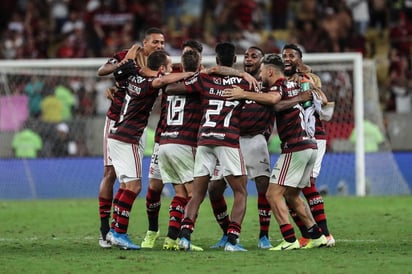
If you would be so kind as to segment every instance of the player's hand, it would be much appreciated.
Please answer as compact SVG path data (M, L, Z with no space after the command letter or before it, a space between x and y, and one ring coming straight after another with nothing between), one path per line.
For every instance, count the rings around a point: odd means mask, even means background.
M230 88L224 89L223 97L227 98L229 100L233 100L244 99L245 97L245 93L243 89L238 86L234 85L232 86L234 87Z
M299 98L300 102L312 101L313 97L312 91L310 90L307 91L299 93Z
M137 51L141 48L139 44L134 44L128 51L125 57L123 58L127 60L128 59L136 60L137 55Z
M117 90L117 88L115 87L110 87L106 89L105 92L105 97L110 100L113 100L114 98L114 94Z
M258 91L259 89L259 83L256 79L256 78L249 74L250 73L244 72L243 71L242 76L249 84L249 89L251 90Z

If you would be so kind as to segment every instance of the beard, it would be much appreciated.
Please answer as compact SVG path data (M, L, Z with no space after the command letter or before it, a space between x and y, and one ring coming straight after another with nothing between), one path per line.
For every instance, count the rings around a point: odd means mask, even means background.
M291 69L286 70L285 68L284 72L285 76L289 76L287 77L294 75L297 71L297 67L298 66L294 65L289 68Z

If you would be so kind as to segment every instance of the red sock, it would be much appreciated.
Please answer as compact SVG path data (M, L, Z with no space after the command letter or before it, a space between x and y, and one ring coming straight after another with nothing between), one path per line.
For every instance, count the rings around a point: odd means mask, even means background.
M227 211L227 205L223 195L218 199L216 200L210 200L211 204L215 218L222 230L225 235L227 231L230 223L230 219L228 214Z
M146 196L146 209L148 218L149 226L149 230L152 231L158 231L159 227L158 221L160 209L161 207L161 192L158 192L154 190L149 187Z
M327 226L326 217L323 198L322 197L317 189L315 182L316 182L316 178L311 177L311 186L309 187L304 188L302 191L310 207L310 209L315 220L318 225L321 229L324 234L328 236L329 234L328 228Z
M227 230L228 240L231 244L236 244L241 232L241 225L235 222L230 222L229 226Z
M116 232L121 233L127 233L129 221L129 218L133 204L137 195L137 194L127 189L125 189L119 199L118 209L119 209L117 213L118 215L117 217Z
M308 234L307 229L304 223L303 222L294 210L288 205L290 215L294 221L297 227L298 227L302 237L307 238L309 239L310 237L309 232Z
M113 200L113 207L112 218L111 225L110 225L112 229L115 229L115 226L117 221L118 203L119 199L122 194L124 190L125 189L119 188Z
M169 208L169 221L168 232L167 236L170 238L175 240L179 236L180 228L181 223L184 216L184 209L188 201L187 199L182 197L174 196Z
M259 238L263 237L264 236L268 236L269 227L270 223L271 215L271 208L269 202L267 201L265 193L258 193L258 209L260 228L260 233Z
M292 242L296 241L296 238L294 230L292 225L290 224L285 224L280 226L280 230L283 238L288 242Z

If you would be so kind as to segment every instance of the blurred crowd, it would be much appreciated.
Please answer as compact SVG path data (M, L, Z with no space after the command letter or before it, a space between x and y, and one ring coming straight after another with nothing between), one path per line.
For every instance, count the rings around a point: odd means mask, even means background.
M379 47L386 41L385 53L386 63L384 77L378 80L383 111L411 112L412 83L411 54L412 32L412 0L209 0L88 0L84 1L70 0L2 0L0 12L0 59L88 58L95 57L107 57L142 40L142 33L148 27L159 27L164 31L166 40L166 50L172 55L179 55L182 41L190 38L200 40L204 46L203 55L214 55L215 43L223 41L232 41L237 47L238 54L242 54L249 46L259 46L266 52L279 53L285 43L297 43L306 53L325 52L361 52L365 58L376 58ZM36 118L45 111L52 111L46 115L54 119L57 109L61 110L59 115L87 116L105 113L107 105L95 90L103 90L112 83L103 78L92 86L87 83L79 84L79 80L75 77L55 83L46 82L34 76L23 76L28 77L20 87L21 94L26 94L29 98L30 118ZM60 119L50 122L70 121L71 117ZM47 102L44 110L40 109L40 101ZM370 39L370 33L374 33L376 39ZM70 113L63 111L68 106ZM20 88L16 85L15 92Z

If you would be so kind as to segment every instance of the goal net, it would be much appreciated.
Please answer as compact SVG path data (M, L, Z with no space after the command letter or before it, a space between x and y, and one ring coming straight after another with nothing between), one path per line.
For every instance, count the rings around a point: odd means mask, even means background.
M103 171L102 154L102 136L105 114L110 102L103 96L106 88L113 85L112 77L97 77L97 68L106 62L105 58L89 59L65 59L0 61L0 199L15 198L69 197L73 195L89 197L95 197ZM379 104L375 66L373 61L362 61L357 54L342 54L306 54L303 59L321 78L324 90L330 101L335 101L335 111L333 119L325 124L328 135L328 148L317 183L321 189L327 190L330 194L371 195L405 194L411 192L394 159L385 129ZM40 136L42 143L35 159L16 158L16 150L12 147L15 134L26 128L30 128ZM349 141L352 130L357 127L358 132L362 132L364 122L362 116L379 126L384 138L378 152L365 153L363 134L359 134L353 143ZM64 148L58 145L58 126L62 120L66 126L59 125L60 130L66 131L72 145ZM215 65L215 56L203 56L204 66ZM241 69L243 56L238 56L237 67ZM148 126L155 127L157 119L151 119ZM55 115L62 115L59 121L51 119ZM173 57L173 62L180 62L179 57ZM276 161L277 155L273 155L272 160ZM62 104L56 103L56 96Z

